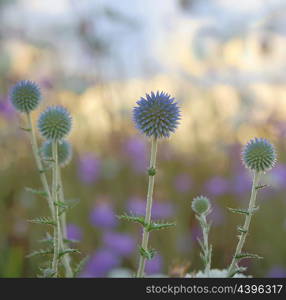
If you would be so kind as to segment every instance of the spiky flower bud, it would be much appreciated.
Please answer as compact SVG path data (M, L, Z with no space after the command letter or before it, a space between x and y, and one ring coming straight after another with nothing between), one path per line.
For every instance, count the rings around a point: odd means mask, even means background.
M64 107L60 106L51 106L41 113L38 122L38 127L40 132L43 137L49 140L60 140L64 138L70 132L71 126L71 117L69 112Z
M146 94L146 98L141 98L137 103L138 106L134 107L133 112L133 117L137 128L148 137L162 138L163 137L169 137L171 132L174 132L177 127L179 123L180 117L180 111L178 106L174 99L169 94L162 92L161 93L157 92L158 93L151 92L151 94Z
M264 172L271 169L274 165L276 161L276 152L274 146L265 139L263 138L256 138L249 141L244 147L242 154L242 159L245 166L250 169L257 172Z
M39 87L34 82L27 80L22 80L24 81L20 81L13 86L10 91L10 99L12 103L16 110L20 112L29 113L37 108L41 100L41 95Z
M195 197L192 202L192 208L194 212L200 215L203 214L207 214L209 212L210 208L211 207L210 202L208 198L204 196L197 196L199 197Z
M70 143L65 140L60 140L62 141L58 141L58 148L57 146L58 152L58 162L61 167L63 167L67 165L70 161L72 157L72 148ZM48 140L44 142L41 148L41 151L42 155L45 160L51 160L53 155L52 154L52 141L50 140Z

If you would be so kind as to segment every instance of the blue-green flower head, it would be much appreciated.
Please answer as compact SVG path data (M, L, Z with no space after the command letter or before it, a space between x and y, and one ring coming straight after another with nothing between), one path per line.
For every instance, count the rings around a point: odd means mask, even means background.
M37 108L41 100L41 93L39 88L36 83L33 82L28 80L22 80L24 81L20 81L13 86L10 91L10 99L12 103L12 104L15 108L17 111L25 113L29 113Z
M41 134L45 139L50 140L60 140L68 135L71 129L72 122L70 114L67 109L61 106L49 106L46 110L42 112L38 120L38 127Z
M210 210L210 206L211 208L210 202L208 198L204 196L197 196L199 197L195 197L192 202L192 208L195 213L199 215L205 214L206 216Z
M62 141L58 141L58 162L61 167L63 167L67 165L71 160L72 156L72 148L70 143L65 140L60 140ZM48 140L44 142L41 148L41 153L44 159L48 161L52 159L52 141L50 140Z
M244 147L242 153L242 159L245 166L251 170L258 172L264 172L273 168L277 158L276 152L274 146L267 140L263 138L254 138L247 143Z
M146 94L145 98L142 97L138 102L137 100L137 106L133 110L133 118L137 128L148 137L163 138L169 137L171 133L175 131L179 123L180 117L180 110L176 101L169 94L162 92L155 92L157 93L151 92L150 94Z

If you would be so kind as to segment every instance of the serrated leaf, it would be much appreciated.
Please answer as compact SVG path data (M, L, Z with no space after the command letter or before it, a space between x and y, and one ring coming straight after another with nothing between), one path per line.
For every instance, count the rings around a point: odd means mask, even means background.
M120 220L124 220L132 222L138 223L145 227L145 222L144 217L137 216L133 215L124 214L122 215L117 216Z
M153 230L157 230L166 229L170 227L176 226L176 223L172 222L174 223L160 223L152 222L147 226L146 227L147 231L149 232Z
M237 230L241 233L247 233L247 229L246 231L243 227L239 226L238 225Z
M26 256L28 258L29 258L40 255L48 255L53 254L53 249L39 249L41 250L34 251Z
M229 274L230 279L231 278L237 274L238 273L242 273L246 271L248 269L245 267L238 267L234 269L232 273Z
M25 190L32 193L32 194L39 195L45 197L47 197L47 193L45 191L41 190L34 189L32 188L26 187Z
M89 256L87 256L82 259L80 261L75 268L73 272L73 277L75 277L80 273L87 262L89 258Z
M257 259L262 259L262 257L256 254L248 253L240 253L236 255L235 258L238 259L244 259L248 258Z
M152 259L154 256L156 252L154 249L150 249L148 250L147 248L147 250L140 246L139 251L141 256L142 256L148 260Z
M41 269L42 273L42 275L39 275L38 278L50 278L54 277L55 273L55 271L54 270L50 268L45 268L47 269Z
M58 258L61 258L63 255L73 253L80 253L80 251L78 249L68 248L60 252Z
M49 217L37 217L37 218L29 220L27 221L33 223L38 224L49 225L54 226L57 224Z
M19 129L20 129L27 132L31 132L31 128L19 127Z
M249 215L249 211L246 209L242 209L228 208L231 212L240 214L244 214Z

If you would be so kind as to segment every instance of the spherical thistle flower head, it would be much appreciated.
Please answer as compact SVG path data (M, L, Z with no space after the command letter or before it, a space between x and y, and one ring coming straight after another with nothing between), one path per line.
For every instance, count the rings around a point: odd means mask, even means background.
M71 117L69 112L64 107L60 106L51 106L41 113L38 122L38 127L42 136L48 140L60 140L64 138L70 132L71 128Z
M36 83L33 82L28 80L22 80L24 81L20 81L13 86L10 91L10 97L12 104L15 108L17 110L20 112L29 113L37 108L41 100L41 93L39 88Z
M245 166L251 170L258 172L264 172L271 169L274 165L276 161L276 152L274 146L269 142L265 139L261 138L254 138L247 143L244 147L242 153L242 159Z
M137 102L137 106L133 110L133 118L137 128L148 137L153 137L158 138L169 137L171 133L175 131L179 123L180 117L180 110L177 103L169 94L162 92L155 92L157 93L146 94L146 98L142 98Z
M207 214L209 212L210 208L211 207L210 202L208 198L204 196L197 196L199 197L195 197L192 202L192 208L195 213L200 215L205 214Z
M60 140L62 141L58 141L58 162L61 167L63 167L67 165L70 161L72 157L72 148L70 143L65 140ZM44 142L41 148L41 152L44 159L47 160L51 160L53 155L52 154L52 141L50 140L48 140Z

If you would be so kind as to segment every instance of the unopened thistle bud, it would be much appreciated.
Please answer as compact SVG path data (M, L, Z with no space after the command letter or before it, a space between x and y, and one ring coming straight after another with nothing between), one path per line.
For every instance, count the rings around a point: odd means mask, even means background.
M69 112L64 107L60 106L51 106L41 113L38 122L38 127L41 134L45 139L50 140L60 140L67 136L71 129L71 117Z
M197 196L199 197L195 197L192 202L192 208L195 213L199 215L205 214L205 215L209 212L211 205L210 207L210 202L208 198L204 196Z
M70 143L65 140L62 140L58 142L58 148L57 146L58 152L58 162L61 167L63 167L67 165L70 161L72 157L72 148ZM44 159L47 160L51 160L52 158L52 141L50 140L48 140L44 142L41 148L41 152Z
M24 81L20 81L13 86L10 91L10 99L12 103L16 110L20 112L29 113L37 108L41 100L41 95L39 87L33 82L28 80L22 80Z
M242 154L242 159L245 166L251 170L258 172L264 172L268 170L272 169L276 161L276 152L274 146L269 142L265 139L261 138L256 138L249 141L244 147Z

